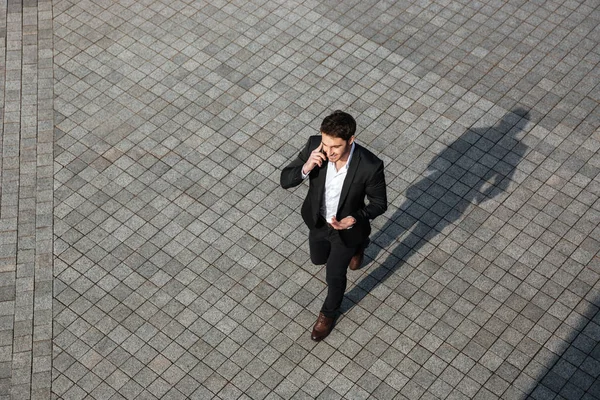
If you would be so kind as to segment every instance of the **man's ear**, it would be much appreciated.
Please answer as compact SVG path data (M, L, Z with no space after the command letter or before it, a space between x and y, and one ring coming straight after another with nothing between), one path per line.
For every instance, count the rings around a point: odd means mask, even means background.
M351 145L354 141L355 137L354 136L350 136L352 137L348 140L348 144Z

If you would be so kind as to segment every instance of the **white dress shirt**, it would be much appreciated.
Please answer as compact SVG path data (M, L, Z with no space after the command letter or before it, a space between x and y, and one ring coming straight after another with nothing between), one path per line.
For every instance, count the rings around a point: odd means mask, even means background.
M328 223L331 223L332 218L336 216L342 189L343 184L350 164L355 147L355 143L352 143L350 152L346 164L338 171L335 166L335 162L328 162L328 166L324 191L324 196L321 208L320 213Z

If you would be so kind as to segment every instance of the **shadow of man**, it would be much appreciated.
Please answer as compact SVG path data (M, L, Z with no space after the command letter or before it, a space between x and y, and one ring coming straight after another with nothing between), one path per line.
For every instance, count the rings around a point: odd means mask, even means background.
M387 249L390 253L386 259L347 293L342 309L342 314L348 311L399 269L405 260L416 252L445 228L459 219L471 204L479 204L504 192L512 180L516 167L523 157L527 148L516 136L523 130L528 122L529 112L522 108L517 108L508 113L495 125L491 127L469 129L446 148L430 162L425 172L425 176L407 189L405 201L373 239L374 246L370 246L366 253L370 258L375 259L380 248Z

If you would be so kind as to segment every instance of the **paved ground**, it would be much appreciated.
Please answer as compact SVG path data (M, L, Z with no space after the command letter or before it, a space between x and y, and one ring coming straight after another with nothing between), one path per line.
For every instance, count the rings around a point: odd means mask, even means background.
M600 78L600 3L596 0L425 1L327 0L252 1L132 0L1 0L0 5L1 58L0 327L0 399L471 399L600 399ZM279 171L317 129L322 118L336 108L358 116L358 140L385 159L390 209L375 224L365 268L349 274L351 283L335 333L318 345L308 337L324 295L323 271L308 261L306 234L298 210L307 188L285 191L278 186Z

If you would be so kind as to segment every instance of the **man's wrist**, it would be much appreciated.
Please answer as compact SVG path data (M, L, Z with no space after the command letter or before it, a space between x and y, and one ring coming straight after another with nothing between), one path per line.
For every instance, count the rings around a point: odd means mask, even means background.
M301 175L304 180L309 174L310 172L311 171L305 172L305 168L304 165L301 169Z
M350 216L350 219L351 217L353 221L351 225L345 229L351 229L356 223L357 222L356 218Z

